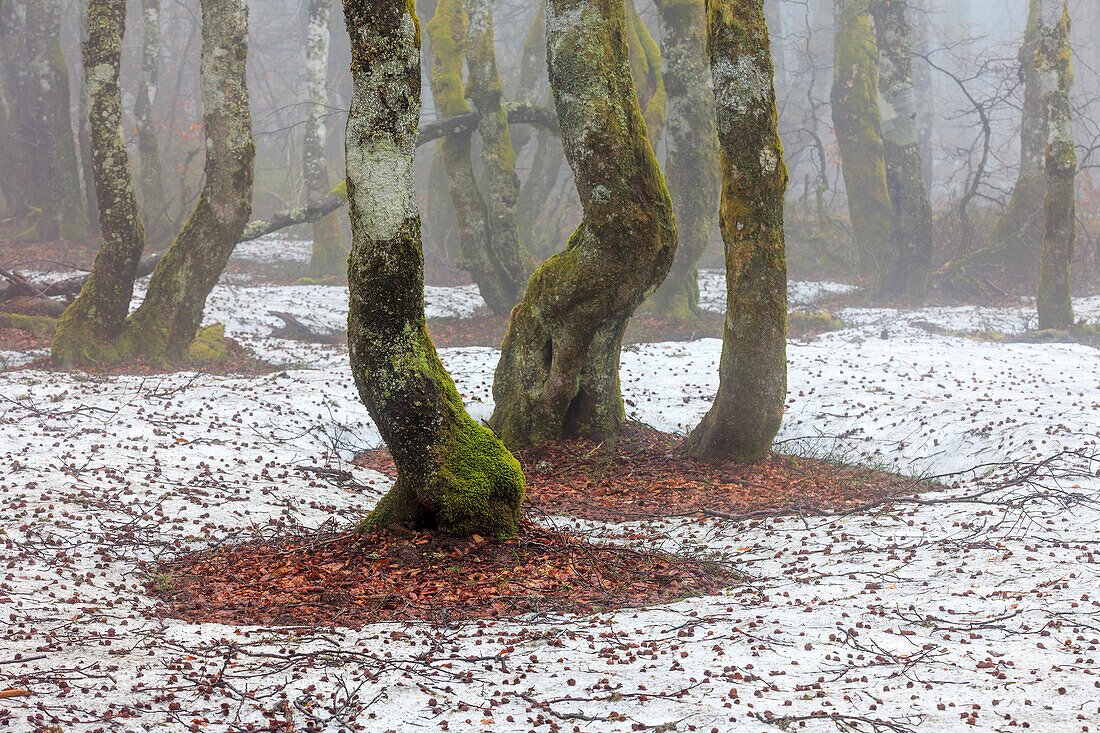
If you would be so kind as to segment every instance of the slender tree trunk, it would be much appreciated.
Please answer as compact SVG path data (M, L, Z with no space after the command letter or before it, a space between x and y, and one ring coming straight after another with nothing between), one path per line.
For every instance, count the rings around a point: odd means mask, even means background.
M919 150L922 162L924 179L928 195L931 196L935 158L934 138L935 128L935 90L931 65L922 57L930 52L930 22L929 13L933 11L928 0L913 0L912 27L914 55L921 57L913 59L914 65L913 72L916 109L916 122Z
M1046 168L1045 229L1043 241L1037 303L1040 329L1066 329L1074 323L1071 297L1071 272L1076 232L1075 181L1077 164L1073 135L1073 113L1070 96L1073 77L1069 39L1071 21L1066 0L1041 0L1040 39L1036 65L1047 123L1046 140Z
M94 181L90 133L89 107L86 74L80 73L80 94L77 130L77 143L83 182L85 212L89 226L89 236L99 236L99 214ZM88 37L87 15L89 0L81 0L80 9L80 38L82 48Z
M673 200L679 243L675 261L668 276L647 304L648 309L679 319L693 318L699 314L699 298L697 264L707 247L717 216L720 182L715 116L715 103L706 48L706 13L704 0L658 0L657 5L661 20L661 40L667 101L665 176Z
M550 258L533 275L522 303L513 311L494 382L495 411L490 422L508 445L519 446L544 442L568 435L612 437L619 433L625 418L618 375L622 336L633 310L656 288L671 267L677 246L672 204L652 150L630 76L624 0L548 0L547 11L549 69L566 157L573 171L585 215L564 251Z
M522 297L522 291L534 267L529 255L519 239L516 217L516 207L520 186L515 166L516 160L508 122L508 115L502 101L503 90L497 71L494 44L492 0L466 0L468 5L469 31L466 47L468 78L466 96L473 104L478 116L478 129L482 140L481 159L485 174L488 197L487 206L488 255L503 273L503 281L511 285L513 305Z
M309 0L306 30L306 82L308 102L303 148L303 177L308 195L315 191L326 190L330 184L325 146L327 137L325 120L328 104L327 88L329 45L331 34L331 0ZM333 213L313 223L313 246L307 277L313 281L333 276L343 279L346 275L348 253L343 242L338 213Z
M50 240L60 237L79 238L86 234L86 226L70 110L68 70L61 48L60 34L62 3L58 0L7 0L0 8L0 45L5 47L14 107L14 148L21 161L19 179L29 206L39 209L37 221L32 229L24 233L24 238Z
M926 290L933 257L933 233L932 212L920 156L916 119L917 113L913 80L912 39L907 0L872 0L871 6L879 52L880 111L887 186L892 206L891 265L880 281L880 292L904 298L922 295Z
M201 0L203 31L201 59L202 79L203 123L206 144L205 183L193 212L153 274L144 301L129 321L129 334L137 351L159 362L183 362L201 322L205 303L243 231L251 213L254 147L246 72L248 13L246 0Z
M524 41L520 63L519 80L514 97L514 102L522 104L537 104L545 98L545 85L541 83L546 73L545 14L545 0L536 0L538 7ZM512 131L512 141L517 156L523 151L532 136L532 132L529 128L523 127Z
M459 230L460 241L458 266L470 273L490 309L497 314L506 315L522 295L524 279L515 275L524 271L522 266L516 267L496 256L491 247L488 207L482 196L474 171L471 156L472 147L470 135L450 135L441 142L440 150L448 177ZM471 111L464 95L462 74L464 54L467 45L468 18L464 0L439 0L435 15L427 27L432 42L433 66L429 76L437 109L441 117L446 118L467 114Z
M833 123L838 141L851 224L857 252L856 266L864 273L883 270L883 253L891 236L891 204L887 183L879 108L878 55L866 0L835 0L835 67L831 94Z
M626 4L627 20L627 36L630 53L630 62L636 91L652 147L656 150L664 131L665 119L666 89L662 72L661 50L634 6L634 0L629 0Z
M423 295L423 262L412 172L420 104L419 26L408 0L345 0L345 19L352 38L354 91L346 138L346 155L353 241L350 265L349 349L353 373L362 398L394 458L399 474L394 486L364 522L365 527L377 528L399 523L459 535L514 536L520 517L525 482L518 464L492 432L474 422L466 412L455 386L440 362L426 330Z
M718 394L709 412L689 436L687 446L692 455L705 459L757 460L767 455L782 419L786 394L786 268L783 219L787 174L778 133L778 118L769 43L762 0L708 0L708 45L718 110L718 134L722 164L722 195L720 223L725 245L727 276L727 304Z
M122 134L122 107L120 85L121 46L125 30L126 0L90 0L88 8L88 36L83 46L83 61L88 94L93 176L97 200L103 204L99 209L100 225L103 241L94 261L92 270L79 295L58 321L52 346L52 362L66 370L74 365L101 361L101 353L121 331L129 309L135 276L145 243L145 231L134 194L125 141Z
M163 172L158 144L157 126L153 114L153 104L157 95L161 41L160 19L161 15L160 0L142 0L143 34L141 73L134 110L140 165L140 188L142 195L142 208L148 223L148 235L153 248L160 249L169 242L172 234L167 202L164 191Z

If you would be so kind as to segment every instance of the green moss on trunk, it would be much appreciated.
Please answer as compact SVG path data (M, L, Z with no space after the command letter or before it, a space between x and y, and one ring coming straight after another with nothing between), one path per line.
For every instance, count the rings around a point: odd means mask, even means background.
M413 182L413 163L420 106L419 27L410 0L345 0L346 24L353 38L352 70L354 90L346 138L346 153L353 246L349 268L350 301L348 331L352 371L361 396L393 456L398 470L398 482L363 523L364 528L384 527L395 523L430 528L456 535L514 536L519 521L525 483L519 465L492 432L471 420L451 379L440 362L425 328L420 222Z
M629 0L626 6L627 18L627 35L630 52L630 63L636 91L652 147L656 149L663 134L666 118L666 90L662 67L661 49L655 41L634 5L633 0Z
M717 123L722 165L722 190L720 221L725 247L727 278L727 304L718 394L709 412L688 437L687 446L692 455L705 459L757 460L767 455L782 419L786 394L786 269L783 218L787 173L778 133L778 118L769 40L762 0L709 0L708 45L718 110Z
M495 411L490 422L508 445L519 446L552 440L565 435L616 436L625 418L618 375L622 333L635 308L655 289L672 265L677 241L671 200L652 151L630 74L623 0L550 0L547 5L548 53L550 73L566 158L571 165L584 211L583 220L564 251L550 258L533 274L522 303L513 311L494 382Z

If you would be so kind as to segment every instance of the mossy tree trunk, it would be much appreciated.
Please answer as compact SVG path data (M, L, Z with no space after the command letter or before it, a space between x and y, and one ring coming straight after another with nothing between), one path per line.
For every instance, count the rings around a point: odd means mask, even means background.
M160 0L142 0L143 34L141 71L134 110L140 166L140 188L142 195L142 206L148 225L148 236L153 248L160 249L169 243L173 232L163 182L164 175L159 151L157 127L153 112L153 105L158 89L161 36L160 20L161 14Z
M61 24L62 4L60 0L6 0L0 7L0 44L6 56L4 73L9 74L9 89L12 95L14 150L20 164L19 175L8 177L21 187L28 206L38 210L35 221L22 236L26 239L80 238L86 234L86 224L71 117L68 71L61 45Z
M757 460L767 455L782 420L786 392L786 269L783 218L787 173L778 132L778 118L769 40L762 0L708 0L708 45L717 103L717 125L722 167L720 225L725 245L727 277L727 304L718 393L710 410L688 437L687 446L692 455L704 459Z
M459 231L459 266L470 273L486 303L495 314L506 315L521 297L525 283L525 269L518 260L518 253L508 249L507 244L496 252L491 234L489 209L481 193L473 168L471 135L456 135L445 137L440 146L444 168L447 173ZM429 77L437 109L441 117L446 118L467 114L471 111L465 97L462 70L468 42L468 16L464 0L439 0L434 17L427 27L432 43L433 64Z
M426 330L423 294L423 265L418 214L413 183L413 163L420 106L419 26L410 0L345 0L345 19L352 38L353 97L345 141L353 245L349 267L350 303L348 331L351 364L359 392L393 457L399 473L395 485L363 523L367 529L397 524L431 528L453 535L514 536L519 522L525 482L518 463L491 431L475 423L466 412L454 384L440 362Z
M1041 0L1040 35L1036 65L1046 119L1046 149L1045 160L1046 176L1045 221L1037 302L1040 329L1066 329L1074 323L1071 297L1071 270L1076 233L1075 183L1077 162L1073 136L1073 111L1070 98L1073 75L1071 61L1069 8L1067 0Z
M647 303L647 309L678 319L695 318L699 312L699 297L697 263L705 251L717 216L720 185L714 97L706 48L706 12L704 0L656 0L661 20L661 45L664 81L667 95L665 174L672 198L678 232L678 247L675 262L665 281Z
M328 104L327 84L329 49L331 33L331 0L309 0L306 24L305 52L306 66L307 109L303 147L303 178L308 196L330 187L327 159L325 150L327 137L325 120ZM313 223L313 245L307 278L317 280L329 277L346 278L348 253L343 242L338 214L334 212Z
M634 0L628 0L626 5L627 19L627 36L630 53L630 62L637 96L647 128L652 148L656 150L664 130L666 111L666 89L662 71L661 50L634 5Z
M109 342L119 335L129 310L137 268L145 245L145 234L134 193L125 141L122 132L122 107L120 85L121 46L125 30L126 0L89 0L87 21L88 35L83 47L83 63L88 94L93 177L99 209L100 229L103 239L88 279L77 298L59 319L52 345L52 359L55 365L67 368L74 364L98 360L90 351L98 344Z
M912 40L908 0L872 0L871 7L879 53L880 113L887 186L892 208L890 265L880 278L879 291L893 297L910 298L922 295L927 287L933 256L933 229L932 212L921 159L916 121L917 112L913 78Z
M550 0L547 5L548 53L551 88L554 93L566 158L573 170L583 209L583 219L564 250L547 260L532 277L522 302L513 312L494 380L495 410L490 423L510 447L537 444L572 434L612 438L620 432L625 417L619 382L619 362L623 332L633 311L660 283L672 265L677 244L672 203L651 147L630 74L623 0Z
M878 52L866 0L835 0L835 57L831 101L832 117L839 148L842 172L857 258L855 265L865 274L883 269L886 249L891 236L892 207L888 191L879 107Z
M516 217L516 208L520 185L516 170L516 157L511 137L507 112L503 104L503 88L497 71L492 12L492 0L467 0L469 22L466 53L468 76L466 96L472 103L478 116L478 128L482 142L481 155L487 194L487 246L489 256L503 273L501 280L509 285L514 305L520 298L533 267L530 257L519 238Z

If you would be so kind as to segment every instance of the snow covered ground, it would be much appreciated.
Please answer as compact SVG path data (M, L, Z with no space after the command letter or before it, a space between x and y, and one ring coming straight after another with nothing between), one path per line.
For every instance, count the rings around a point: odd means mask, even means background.
M8 623L0 638L0 687L27 687L31 695L0 700L0 720L14 731L242 730L292 719L282 730L453 731L712 731L839 730L838 723L811 716L890 721L893 730L1088 731L1100 728L1100 509L1100 463L1086 457L1100 451L1100 352L1078 345L995 344L931 334L910 324L924 320L952 329L1020 329L1027 309L848 310L838 314L853 327L790 345L789 404L779 448L788 452L864 462L919 475L972 471L948 480L958 487L891 510L835 517L796 517L745 522L678 520L633 527L672 547L733 560L747 580L724 595L582 618L548 617L446 626L382 624L357 631L192 625L159 617L144 591L143 563L204 544L361 517L388 485L381 475L351 468L365 491L324 484L308 467L339 466L379 438L355 393L344 348L268 340L270 310L285 310L325 328L343 320L341 287L257 288L221 285L207 315L287 370L254 378L195 374L104 378L28 371L0 372L0 607ZM717 386L718 340L632 346L623 355L623 388L632 416L664 429L685 431L704 414ZM476 418L489 416L495 350L470 347L440 353ZM434 307L460 315L478 308L469 289L439 289ZM1004 462L1043 462L1026 481ZM1100 311L1100 301L1077 302L1081 315ZM597 536L615 528L575 522ZM987 487L981 499L949 500Z

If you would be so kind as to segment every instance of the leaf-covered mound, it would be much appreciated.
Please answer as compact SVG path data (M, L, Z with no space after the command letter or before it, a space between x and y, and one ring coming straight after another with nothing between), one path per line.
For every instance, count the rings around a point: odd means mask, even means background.
M921 482L895 474L820 460L774 454L755 464L703 462L685 455L683 438L631 422L614 445L576 438L515 451L527 479L527 503L545 512L611 523L690 515L745 517L790 513L817 514L850 511L882 503L895 496L910 495L923 488ZM393 462L383 448L360 453L354 464L395 477Z
M720 564L587 542L583 539L524 521L518 538L505 541L446 537L431 532L387 533L326 532L262 540L191 554L163 566L150 580L149 591L165 602L164 615L193 622L270 625L336 625L355 628L368 623L399 620L424 620L438 622L505 617L542 612L583 614L609 609L639 606L716 592L736 582L736 576Z

